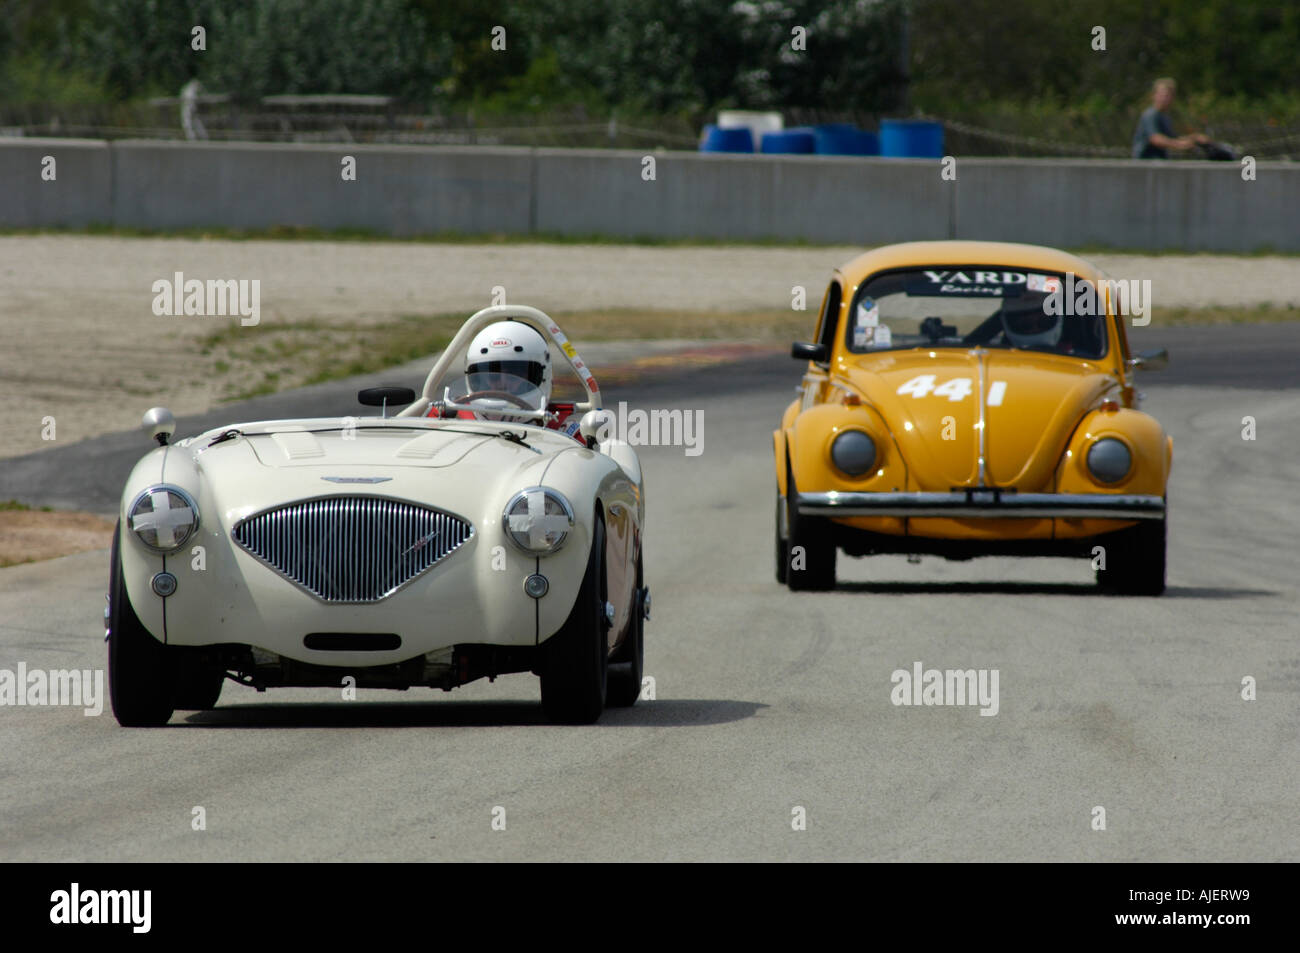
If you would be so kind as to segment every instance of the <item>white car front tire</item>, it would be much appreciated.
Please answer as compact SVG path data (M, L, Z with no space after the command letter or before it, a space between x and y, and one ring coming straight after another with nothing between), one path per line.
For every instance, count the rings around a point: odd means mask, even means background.
M608 655L606 637L605 533L603 520L597 517L593 526L591 549L584 578L570 615L560 630L547 641L541 675L542 706L549 720L567 724L587 724L595 722L603 712L607 695Z
M165 725L173 714L172 694L166 678L165 649L141 624L129 601L121 565L120 550L120 523L114 535L110 571L110 602L108 671L111 703L116 720L124 727L156 727Z

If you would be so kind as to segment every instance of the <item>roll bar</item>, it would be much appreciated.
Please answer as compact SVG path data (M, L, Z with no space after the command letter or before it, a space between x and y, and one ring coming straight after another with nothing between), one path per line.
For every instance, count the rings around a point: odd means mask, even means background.
M455 372L454 363L464 352L475 335L484 328L496 322L509 319L518 320L537 330L547 341L552 343L582 382L589 395L589 400L575 404L575 413L581 414L603 407L599 388L592 373L556 322L539 309L523 305L497 305L482 309L468 319L442 353L427 377L420 397L396 416L423 416L434 401L442 398L438 387L447 374Z

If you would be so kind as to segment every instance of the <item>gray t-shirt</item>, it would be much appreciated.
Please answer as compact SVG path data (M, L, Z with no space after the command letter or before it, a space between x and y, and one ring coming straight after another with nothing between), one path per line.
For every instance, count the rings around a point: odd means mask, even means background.
M1171 138L1176 137L1168 116L1153 106L1148 108L1141 114L1134 133L1132 147L1132 157L1139 159L1164 159L1168 157L1167 150L1151 144L1149 140L1152 134L1158 133Z

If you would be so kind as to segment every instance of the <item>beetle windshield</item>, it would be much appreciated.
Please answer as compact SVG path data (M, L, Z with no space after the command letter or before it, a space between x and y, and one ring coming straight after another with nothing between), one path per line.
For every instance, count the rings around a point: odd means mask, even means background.
M976 266L957 268L950 267L903 270L876 275L859 289L851 304L844 336L852 353L920 347L986 347L1044 351L1090 359L1101 358L1107 351L1107 331L1104 307L1091 283L1069 276L1003 267Z

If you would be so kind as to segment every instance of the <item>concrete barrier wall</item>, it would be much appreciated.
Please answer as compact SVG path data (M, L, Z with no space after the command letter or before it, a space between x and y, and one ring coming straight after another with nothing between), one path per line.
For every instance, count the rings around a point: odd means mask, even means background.
M149 141L114 142L114 224L144 228L215 226L255 229L281 225L328 229L364 228L401 236L451 231L524 233L529 230L532 160L527 150L453 148L433 150L417 148L359 146L332 147L272 144L197 144ZM342 179L344 155L356 159L356 180Z
M686 153L655 154L654 180L648 180L643 153L601 150L537 150L537 231L563 234L750 239L782 239L869 244L947 236L950 196L938 184L937 167L931 162L866 161L849 157L748 156Z
M1100 245L1120 248L1249 251L1270 247L1280 250L1300 250L1300 164L1259 163L1254 181L1243 180L1241 164L1230 162L1190 162L1027 160L960 160L952 232L958 238L1025 241L1060 246Z
M110 223L112 219L112 156L108 143L103 141L68 139L0 139L0 227L71 227ZM51 169L52 179L42 176L46 169ZM47 156L53 159L52 165L46 161Z
M1069 247L1251 251L1265 248L1300 251L1300 164L1260 163L1254 181L1243 181L1238 163L957 159L955 180L943 180L939 161L872 158L655 153L652 180L643 152L509 148L50 140L0 140L0 227L56 227L100 223L139 228L300 226L324 229L363 228L398 236L451 232L834 242L864 244L946 237L1012 240ZM57 180L41 181L41 160L55 155ZM343 156L356 158L356 181L341 179Z

